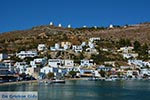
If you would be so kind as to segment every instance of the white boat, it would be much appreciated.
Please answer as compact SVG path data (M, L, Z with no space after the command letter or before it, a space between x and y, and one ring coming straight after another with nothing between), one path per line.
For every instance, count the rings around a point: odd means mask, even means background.
M52 80L52 83L65 83L65 80L61 80L55 79L57 80Z

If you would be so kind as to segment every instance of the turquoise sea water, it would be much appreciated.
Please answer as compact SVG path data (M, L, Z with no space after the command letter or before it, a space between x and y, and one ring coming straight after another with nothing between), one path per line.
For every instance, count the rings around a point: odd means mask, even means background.
M10 85L0 86L0 91L38 91L39 100L150 100L150 81L135 81L131 80L121 81L108 82L100 81L90 81L82 80L79 80L75 81L66 81L66 83L64 84L54 84L44 85L40 85L36 83L24 84L20 84Z

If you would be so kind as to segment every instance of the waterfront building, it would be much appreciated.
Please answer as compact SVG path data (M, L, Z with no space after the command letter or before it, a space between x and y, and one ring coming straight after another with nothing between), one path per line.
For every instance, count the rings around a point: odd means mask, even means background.
M45 66L47 63L47 58L37 58L32 61L30 61L30 65L34 68L36 68L38 66Z
M26 62L16 62L14 66L15 67L15 71L20 74L26 73L26 71L29 66L29 64L28 66Z
M49 72L53 72L52 67L46 66L40 69L40 71L41 73L48 74Z
M0 61L1 61L8 58L8 55L4 53L0 53Z
M37 79L40 71L40 68L37 68L30 67L26 68L26 69L25 73L31 76L32 76Z

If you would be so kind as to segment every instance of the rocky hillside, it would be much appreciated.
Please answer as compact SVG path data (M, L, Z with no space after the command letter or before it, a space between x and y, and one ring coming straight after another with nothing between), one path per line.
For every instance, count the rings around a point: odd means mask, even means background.
M69 41L73 43L74 44L79 44L83 41L87 41L90 37L101 37L102 40L106 42L116 43L117 42L121 39L128 39L133 43L134 41L138 41L143 44L144 43L148 43L146 44L150 45L150 23L143 23L145 24L141 24L135 25L122 27L106 28L96 28L98 29L92 28L80 28L76 29L60 28L52 26L43 26L33 27L32 29L26 30L9 32L1 34L0 35L0 52L16 52L20 50L31 49L35 49L39 43L44 43L48 45L49 46L54 45L54 43L62 41Z

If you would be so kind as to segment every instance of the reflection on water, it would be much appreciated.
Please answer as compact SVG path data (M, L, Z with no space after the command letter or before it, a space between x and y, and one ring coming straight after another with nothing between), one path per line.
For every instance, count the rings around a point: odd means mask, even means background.
M35 83L29 84L20 84L0 86L0 90L3 91L38 91L39 99L40 100L150 100L150 81L122 81L108 82L98 81L100 82L90 81L85 81L82 80L78 81L66 81L66 83L64 84L55 84L43 85L39 85Z

